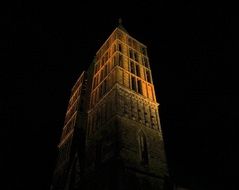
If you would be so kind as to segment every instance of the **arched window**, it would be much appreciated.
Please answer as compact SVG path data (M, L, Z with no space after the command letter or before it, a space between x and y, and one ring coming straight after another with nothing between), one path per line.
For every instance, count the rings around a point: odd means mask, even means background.
M141 162L143 165L147 165L149 160L148 159L148 150L146 138L145 134L141 131L139 133L139 150Z

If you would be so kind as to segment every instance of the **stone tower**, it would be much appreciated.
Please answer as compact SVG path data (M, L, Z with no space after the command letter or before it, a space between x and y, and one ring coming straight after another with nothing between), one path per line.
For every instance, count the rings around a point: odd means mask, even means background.
M67 165L62 171L61 178L58 177L52 187L54 189L84 189L89 190L102 189L117 189L122 190L131 189L154 189L160 190L165 189L164 182L168 175L166 160L158 110L159 105L156 100L154 88L146 46L129 35L120 22L119 26L115 29L109 37L97 52L95 58L88 71L82 74L73 89L79 88L80 84L87 86L80 93L76 93L76 99L78 99L75 116L75 121L72 125L72 139L65 153L68 158ZM63 139L59 145L60 153L63 142ZM74 101L74 92L69 102ZM70 133L65 131L65 126L62 134ZM61 185L59 188L56 188L60 181ZM55 172L55 176L59 173Z

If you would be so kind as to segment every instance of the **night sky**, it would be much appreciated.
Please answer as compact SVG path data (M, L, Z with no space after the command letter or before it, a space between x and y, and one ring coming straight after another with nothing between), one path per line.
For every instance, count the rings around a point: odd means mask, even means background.
M237 63L236 58L238 43L238 19L233 10L229 10L226 5L218 3L205 5L194 3L179 2L175 4L171 2L142 2L132 3L120 1L102 4L91 2L82 4L56 1L35 3L31 2L26 3L20 2L3 6L1 21L0 53L2 58L0 72L3 83L1 103L1 114L3 118L1 126L1 137L3 150L0 157L3 174L4 189L48 190L56 160L56 149L60 136L71 88L83 70L88 68L96 52L118 24L118 17L123 18L123 24L129 34L147 46L157 98L160 103L160 114L170 174L174 182L183 186L193 189L221 189L230 190L239 189L236 177L236 167L238 146L236 146L237 137L236 128L236 112L232 112L235 94L232 93L232 86L236 87L235 78L237 72L233 67Z

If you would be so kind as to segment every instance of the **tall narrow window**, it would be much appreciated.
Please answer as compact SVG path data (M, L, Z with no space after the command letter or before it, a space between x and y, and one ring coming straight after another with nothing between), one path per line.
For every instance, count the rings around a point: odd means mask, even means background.
M100 79L99 83L103 80L104 76L103 75L103 70L102 68L100 75Z
M132 90L137 91L136 86L136 81L135 77L131 77L131 82Z
M119 58L119 66L122 67L123 67L123 57L120 53Z
M130 49L129 52L130 58L133 59L133 50Z
M138 55L135 51L134 53L134 57L135 61L139 62L138 61Z
M107 65L108 67L107 63L104 68L104 79L107 75Z
M109 62L105 65L106 69L106 74L107 76L110 70L110 62Z
M116 60L115 65L119 65L119 54L114 55L116 56L115 62Z
M100 66L101 68L104 64L105 59L104 56L103 56L101 60L101 64Z
M130 69L131 73L135 74L134 62L132 61L130 61Z
M142 87L141 80L138 79L137 81L138 89L138 93L142 94Z
M141 131L139 134L139 150L140 154L141 164L146 165L147 165L149 160L148 159L148 151L146 139L145 134Z
M122 45L120 44L118 44L118 51L122 52Z
M147 69L146 72L146 74L147 82L151 83L151 80L150 73Z
M106 63L109 57L109 55L108 50L105 55L105 61Z
M149 68L149 66L148 61L146 57L143 57L143 60L145 67Z
M116 50L116 44L114 44L113 47L113 54Z
M113 58L113 67L115 67L117 65L116 54Z
M136 64L136 75L140 77L140 69L138 64Z

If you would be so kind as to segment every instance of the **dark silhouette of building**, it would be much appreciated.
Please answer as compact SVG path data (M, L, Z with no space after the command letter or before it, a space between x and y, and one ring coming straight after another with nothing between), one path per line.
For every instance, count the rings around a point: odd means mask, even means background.
M165 184L168 179L168 175L167 166L164 149L164 144L161 130L158 109L159 104L157 103L153 83L146 46L129 35L120 22L119 25L113 32L97 52L95 57L88 70L83 72L72 89L71 97L68 106L63 130L61 140L58 146L58 159L54 173L52 185L52 190L101 189L107 190L111 189L158 190L168 189Z

